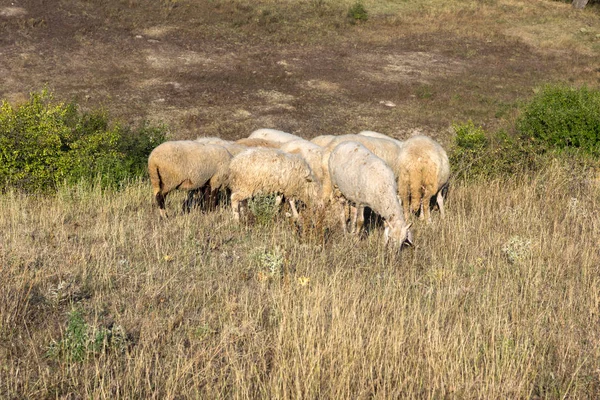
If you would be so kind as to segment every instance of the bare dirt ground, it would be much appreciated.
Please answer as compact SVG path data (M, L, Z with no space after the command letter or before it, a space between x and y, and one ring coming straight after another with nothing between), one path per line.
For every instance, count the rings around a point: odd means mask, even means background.
M384 13L374 14L366 24L348 24L344 6L321 2L289 3L279 6L269 2L206 1L66 0L58 1L0 0L0 98L13 102L24 101L30 93L47 85L59 99L78 101L83 107L107 109L111 114L128 123L146 119L168 124L173 138L192 138L199 136L243 137L258 127L273 127L308 137L324 134L341 134L370 128L403 138L416 129L445 141L450 123L470 119L489 128L501 125L516 101L531 96L536 85L558 80L597 85L600 75L598 53L566 46L532 46L531 30L516 30L501 21L513 12L491 17L487 8L480 6L427 16L416 22L410 14L399 17ZM555 2L540 2L552 7L571 12L565 5Z

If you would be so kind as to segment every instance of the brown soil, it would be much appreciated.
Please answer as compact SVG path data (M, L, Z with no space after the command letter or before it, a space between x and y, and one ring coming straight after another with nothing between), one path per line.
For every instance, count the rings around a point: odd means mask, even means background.
M320 14L310 8L288 9L261 8L234 2L113 0L98 2L79 0L47 1L31 0L1 1L0 6L0 98L15 102L23 101L29 92L48 86L58 99L75 100L90 108L102 107L127 123L148 119L168 123L173 138L208 136L239 138L260 127L272 127L310 137L321 134L336 134L368 129L403 137L415 130L446 140L450 123L470 119L489 127L498 126L516 101L530 96L535 85L555 80L591 81L598 79L600 72L588 72L597 58L592 55L537 49L492 27L486 33L484 24L475 25L471 33L441 26L419 29L381 17L360 25L351 25L344 19L343 10L329 8Z

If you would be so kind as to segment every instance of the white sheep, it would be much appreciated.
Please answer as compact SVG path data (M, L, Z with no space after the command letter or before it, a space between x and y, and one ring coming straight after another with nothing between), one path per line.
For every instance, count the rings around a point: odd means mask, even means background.
M272 129L265 128L261 128L252 132L248 138L251 139L262 139L278 143L283 143L288 142L293 140L302 139L301 137L283 131Z
M224 147L234 156L238 154L243 151L248 149L248 146L242 145L244 144L239 144L233 141L226 140L216 137L198 137L195 141L199 143L208 144L215 144L220 145Z
M235 141L236 144L241 145L248 147L256 147L275 148L279 148L283 142L279 142L261 138L243 138Z
M300 154L308 164L316 178L318 179L322 186L322 191L323 201L329 201L332 193L328 167L326 163L322 163L324 151L322 147L303 139L299 139L282 144L279 150L292 154Z
M231 191L231 203L235 220L239 220L241 203L257 195L280 194L286 197L290 202L294 218L298 220L298 213L295 207L294 199L299 199L309 206L322 207L321 184L314 176L309 166L301 156L287 153L277 149L267 148L252 148L239 154L233 158L229 166L229 187Z
M318 145L322 147L326 147L330 142L336 138L336 136L334 135L320 135L310 139L310 143L311 142Z
M410 224L406 224L397 194L396 179L393 172L387 164L361 144L356 142L342 142L331 151L328 162L331 179L337 198L342 196L347 200L353 202L356 208L369 207L383 218L385 225L385 240L387 245L389 239L401 248L403 244L412 245L412 235L410 231ZM345 212L340 213L345 231L346 225Z
M430 207L430 199L436 195L436 202L440 210L441 217L445 218L444 203L444 195L447 190L450 172L448 156L442 146L429 137L418 135L405 140L401 150L398 162L399 169L398 184L399 195L403 205L405 218L408 219L410 211L415 212L419 211L421 219L425 218L427 222L431 222Z
M381 133L373 131L362 131L358 133L358 135L370 137L373 137L381 139L385 139L390 140L397 144L401 148L403 144L403 141L402 141Z
M168 193L175 189L189 190L187 199L183 202L183 211L189 211L194 199L194 195L208 184L210 185L211 204L216 198L217 191L226 184L229 164L232 157L231 153L223 146L199 143L195 141L168 141L156 147L149 156L148 163L148 169L155 199L160 210L161 217L166 217L165 200Z
M396 166L401 147L394 142L390 140L379 138L365 136L359 135L347 134L343 135L335 136L326 147L331 150L340 143L350 141L360 143L377 156L385 161L395 174L397 174L397 170Z

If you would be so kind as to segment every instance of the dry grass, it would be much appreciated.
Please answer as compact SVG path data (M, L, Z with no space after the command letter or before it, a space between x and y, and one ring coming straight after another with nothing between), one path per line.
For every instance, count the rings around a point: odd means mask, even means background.
M416 248L393 257L382 250L381 232L376 229L364 241L334 233L324 246L299 236L283 221L267 226L235 226L227 209L209 214L195 212L159 222L147 183L133 184L117 194L83 187L63 191L55 197L32 198L9 192L0 197L0 257L2 261L0 301L0 397L7 398L396 398L594 398L600 394L599 364L600 296L600 190L596 181L557 164L534 176L470 184L456 183L451 193L447 219L428 226L415 223ZM99 348L85 347L82 361L68 357L77 337L68 336L74 309L80 312L90 331L112 331ZM52 352L61 343L65 350Z

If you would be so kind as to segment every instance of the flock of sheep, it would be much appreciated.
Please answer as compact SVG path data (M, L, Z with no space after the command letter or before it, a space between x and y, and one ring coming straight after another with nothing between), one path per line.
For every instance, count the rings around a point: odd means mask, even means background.
M409 216L418 212L421 218L431 222L430 201L434 200L444 218L444 197L447 190L450 170L447 154L437 142L426 136L414 136L402 142L380 133L369 131L339 136L329 135L318 136L309 141L292 134L272 129L258 129L247 138L234 141L208 137L185 141L168 141L155 148L149 156L148 167L154 195L162 217L166 217L165 199L170 190L179 189L190 191L182 206L185 212L193 206L197 192L203 193L208 204L215 205L218 191L224 189L231 190L231 203L234 218L238 220L248 199L258 195L277 194L278 205L284 197L289 202L294 220L299 218L296 201L304 202L307 212L332 209L338 213L344 231L348 232L348 220L346 204L350 205L350 231L359 233L364 222L364 208L368 207L383 219L385 227L385 242L390 241L400 248L405 244L412 245Z

